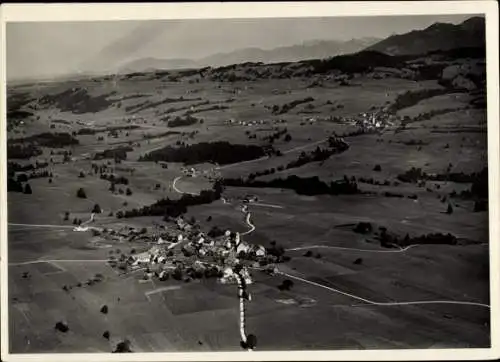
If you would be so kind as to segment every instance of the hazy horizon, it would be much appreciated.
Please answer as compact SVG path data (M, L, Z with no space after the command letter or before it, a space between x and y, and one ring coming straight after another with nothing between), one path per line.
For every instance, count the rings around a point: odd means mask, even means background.
M391 35L423 29L437 22L459 24L473 15L457 15L394 16L321 18L211 19L191 19L136 21L61 22L11 23L6 25L7 73L7 80L26 80L105 71L114 67L118 64L142 58L175 59L179 58L196 60L218 53L223 53L245 48L273 49L278 47L296 45L313 40L340 41L364 38L385 38Z

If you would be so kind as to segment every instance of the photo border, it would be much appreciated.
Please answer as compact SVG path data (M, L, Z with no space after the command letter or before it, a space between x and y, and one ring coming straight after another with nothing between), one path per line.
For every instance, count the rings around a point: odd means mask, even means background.
M453 1L355 2L305 2L243 3L147 3L111 4L3 4L0 9L1 61L1 75L0 102L1 118L0 139L1 154L6 156L6 22L74 21L102 21L180 19L228 19L318 17L431 15L460 14L484 14L486 23L487 108L489 193L490 307L491 349L433 349L330 351L218 352L134 353L128 354L94 353L70 353L10 354L8 336L9 331L8 310L7 200L6 182L7 178L7 158L2 159L0 166L0 187L1 293L1 342L2 360L9 361L148 361L174 360L179 361L239 361L262 360L282 361L297 360L371 360L375 361L406 360L470 360L499 358L500 317L498 309L500 296L499 281L499 240L500 232L499 203L500 199L499 180L499 137L498 22L498 3L494 1Z

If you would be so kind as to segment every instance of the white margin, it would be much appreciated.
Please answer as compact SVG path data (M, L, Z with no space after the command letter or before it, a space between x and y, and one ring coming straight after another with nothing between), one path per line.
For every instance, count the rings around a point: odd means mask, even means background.
M313 2L306 1L289 3L178 3L94 4L3 4L0 10L1 59L0 64L1 73L0 104L1 117L0 140L0 155L6 155L6 66L5 23L19 21L101 21L118 20L238 18L357 16L471 14L485 14L487 42L487 103L489 180L490 265L491 349L458 349L327 351L259 352L252 353L242 352L181 353L80 354L8 354L8 344L7 245L6 158L2 159L0 170L0 187L1 293L1 343L2 361L161 361L165 360L188 361L223 361L275 360L279 361L296 360L400 360L460 360L499 359L500 317L498 311L500 294L499 283L500 225L499 152L499 118L498 3L494 1L448 1L362 2Z

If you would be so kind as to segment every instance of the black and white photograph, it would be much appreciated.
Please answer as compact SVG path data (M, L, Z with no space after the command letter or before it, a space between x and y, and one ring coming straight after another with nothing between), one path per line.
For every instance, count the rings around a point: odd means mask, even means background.
M122 361L177 352L212 356L235 351L231 359L262 359L261 352L282 352L283 361L299 350L306 360L318 352L387 351L390 360L400 351L428 350L456 351L455 359L474 350L491 353L498 344L492 304L498 303L498 244L498 111L498 67L498 28L497 3L479 1L457 12L433 10L433 6L407 2L408 12L369 11L367 5L323 4L325 11L309 16L304 3L283 5L283 11L271 17L267 11L278 4L213 4L215 11L197 13L192 3L178 17L158 5L158 16L116 17L123 5L109 5L110 11L77 20L78 8L66 4L68 18L59 17L64 12L33 6L31 18L23 6L7 5L2 16L3 36L2 151L2 359L15 361L33 357L55 360L79 355L106 360L113 353L124 353ZM154 15L154 4L135 10Z

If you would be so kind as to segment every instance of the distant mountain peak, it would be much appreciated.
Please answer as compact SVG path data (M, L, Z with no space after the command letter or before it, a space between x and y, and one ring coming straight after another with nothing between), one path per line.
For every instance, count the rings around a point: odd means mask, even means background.
M367 48L392 55L421 54L439 50L449 50L457 48L472 47L485 47L485 22L483 17L472 17L457 25L447 23L437 22L422 30L414 30L404 34L392 35L385 39Z

